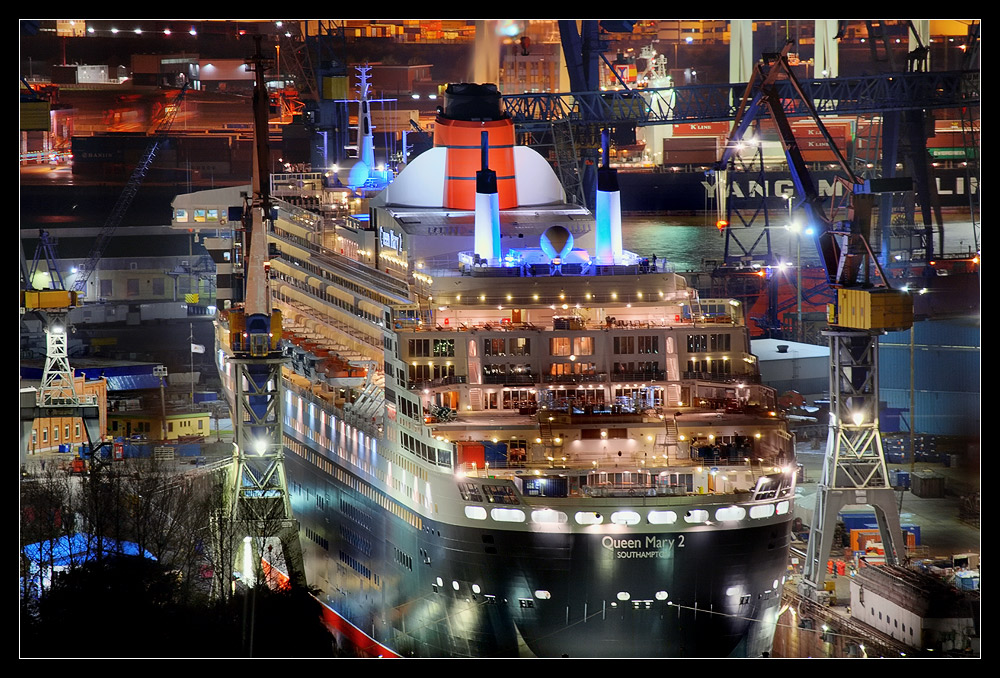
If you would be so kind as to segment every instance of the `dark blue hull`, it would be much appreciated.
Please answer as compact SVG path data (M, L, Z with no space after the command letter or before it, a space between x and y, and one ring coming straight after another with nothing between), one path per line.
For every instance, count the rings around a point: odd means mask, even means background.
M483 529L430 521L411 512L371 486L340 468L332 475L298 455L286 455L294 511L300 524L309 584L320 588L322 601L374 639L404 656L705 657L756 656L769 651L790 539L787 521L754 528L665 531L653 534L618 535Z

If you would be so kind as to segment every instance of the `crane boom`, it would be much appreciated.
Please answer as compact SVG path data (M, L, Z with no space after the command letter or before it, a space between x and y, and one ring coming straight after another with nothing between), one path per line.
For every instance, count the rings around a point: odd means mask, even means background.
M110 240L136 196L161 146L166 139L187 89L186 82L171 103L166 108L165 117L155 131L153 138L149 143L105 223L98 234L85 262L80 268L73 290L83 292L90 277L101 258Z

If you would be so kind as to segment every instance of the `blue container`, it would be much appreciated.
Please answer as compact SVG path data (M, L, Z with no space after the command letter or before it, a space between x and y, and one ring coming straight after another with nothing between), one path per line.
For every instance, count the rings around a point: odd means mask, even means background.
M202 445L198 443L184 443L175 445L175 454L179 457L199 457L202 453Z
M877 529L878 527L876 519L873 513L857 512L841 513L839 518L844 522L846 530L864 530Z
M966 573L958 574L955 579L959 589L964 590L979 590L979 576L974 574L969 573L967 576L961 576Z
M902 487L906 489L910 489L911 484L911 480L909 471L896 470L896 480L893 484L894 487Z

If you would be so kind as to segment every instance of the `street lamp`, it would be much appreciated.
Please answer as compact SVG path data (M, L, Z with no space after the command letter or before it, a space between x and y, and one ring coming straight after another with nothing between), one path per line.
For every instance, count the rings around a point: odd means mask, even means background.
M793 193L788 193L783 196L787 201L789 217L788 229L795 234L796 244L796 296L797 308L796 341L801 342L803 337L802 328L802 297L801 250L801 226L793 221L792 216L792 212L793 204L792 203Z

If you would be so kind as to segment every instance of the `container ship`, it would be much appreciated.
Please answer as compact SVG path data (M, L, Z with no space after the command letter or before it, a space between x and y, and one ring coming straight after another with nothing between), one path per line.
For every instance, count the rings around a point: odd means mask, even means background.
M622 249L619 196L614 169L601 168L595 213L566 202L565 192L544 157L517 144L494 86L451 85L435 127L435 146L410 163L387 189L371 199L368 214L331 224L313 212L280 201L267 238L270 297L281 326L272 339L285 353L280 404L288 495L299 530L306 579L325 608L328 622L363 654L374 656L541 657L751 657L769 654L788 557L795 482L793 440L776 409L776 392L761 384L741 305L730 299L702 299L664 260ZM205 240L219 267L218 367L227 392L235 392L227 297L237 300L242 257L229 236ZM236 191L224 189L180 196L174 201L174 225L216 226L221 237Z

